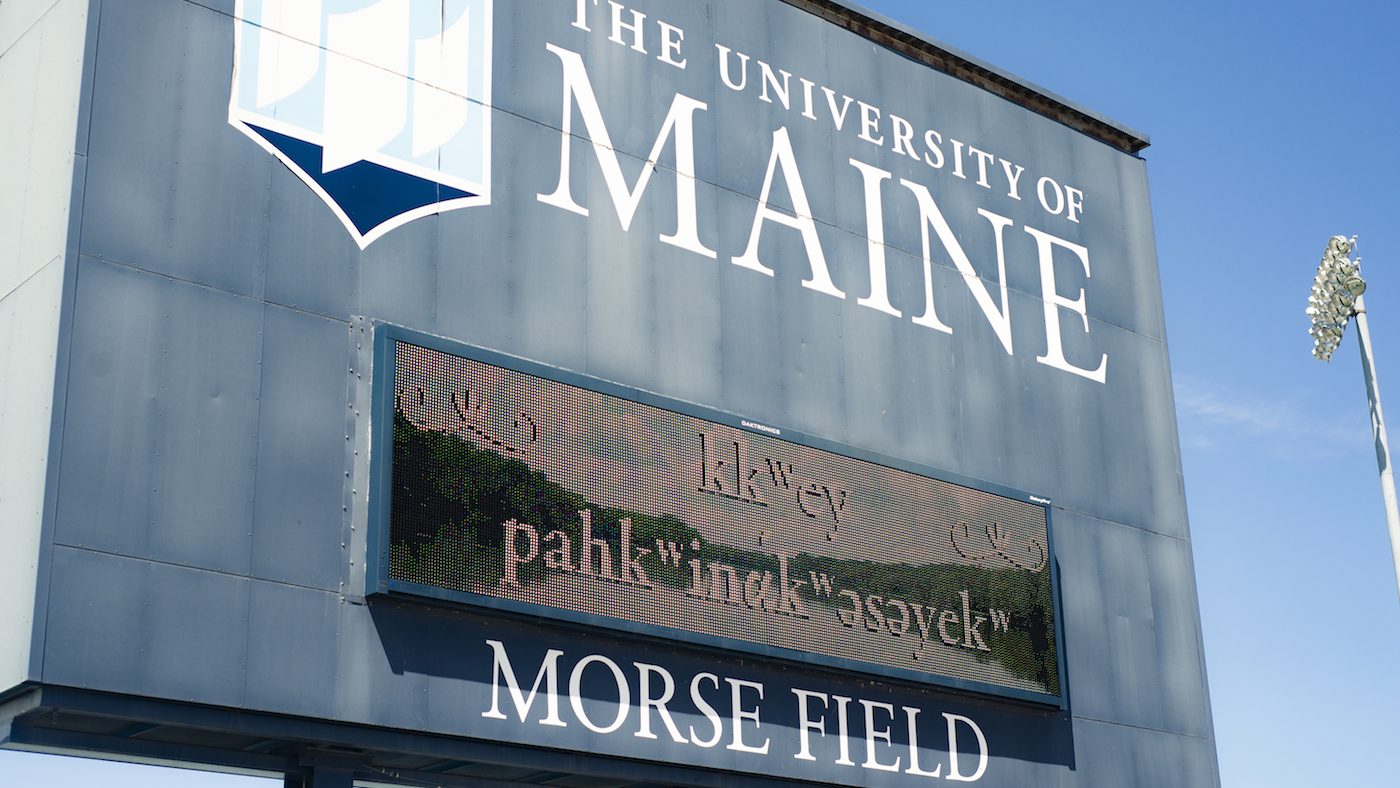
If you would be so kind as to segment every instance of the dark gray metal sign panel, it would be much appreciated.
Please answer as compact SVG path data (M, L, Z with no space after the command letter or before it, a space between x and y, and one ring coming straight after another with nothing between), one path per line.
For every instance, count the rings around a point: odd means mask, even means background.
M1217 779L1144 163L1129 153L778 0L451 1L414 16L399 2L95 1L79 148L88 153L72 214L81 218L63 357L72 376L55 396L61 429L48 557L53 566L41 682L432 735L463 749L491 742L597 753L613 770L693 764L697 783L760 774L805 780L900 785L978 774L981 785L1208 785ZM761 422L1049 501L1063 600L1068 709L1061 711L577 627L364 597L370 514L373 338L389 324ZM675 719L705 740L705 700L726 725L723 745L636 736L644 708L639 662L676 680ZM508 657L525 694L556 648L561 726L544 724L545 688L523 720L499 665ZM837 714L803 720L796 700L820 695L834 711L846 697L850 765L842 763ZM911 768L907 710L918 709L919 768ZM607 729L626 684L625 725ZM818 761L801 758L803 736L820 741ZM957 732L960 765L949 755L948 724Z

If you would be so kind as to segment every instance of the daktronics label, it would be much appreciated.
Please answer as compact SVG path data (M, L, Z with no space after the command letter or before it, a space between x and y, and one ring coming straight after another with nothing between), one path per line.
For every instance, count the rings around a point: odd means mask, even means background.
M649 404L592 389L624 390L582 379L588 388L391 338L382 347L393 365L393 397L383 397L385 422L392 399L392 441L387 539L380 529L382 590L424 594L749 651L1058 704L1063 695L1047 507L781 438L772 427L724 423L680 412L695 409L672 403ZM503 362L492 354L464 349L470 355Z

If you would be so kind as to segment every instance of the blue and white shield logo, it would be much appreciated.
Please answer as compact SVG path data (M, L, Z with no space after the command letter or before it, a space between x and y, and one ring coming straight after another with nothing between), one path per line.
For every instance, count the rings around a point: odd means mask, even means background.
M363 249L383 234L414 219L454 209L490 203L492 0L236 0L234 65L229 122L280 159L328 204Z

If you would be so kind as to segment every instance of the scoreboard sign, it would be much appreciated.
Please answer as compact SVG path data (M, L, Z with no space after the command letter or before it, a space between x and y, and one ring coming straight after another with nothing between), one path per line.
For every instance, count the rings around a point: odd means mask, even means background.
M38 416L0 424L0 747L72 750L292 776L308 784L401 784L930 785L973 781L983 788L1218 785L1144 149L1147 138L844 0L69 0L0 0L43 17L0 56L37 126L0 169L0 203L21 206L22 226L51 229L51 248L20 249L24 285L0 298L0 324L43 329L0 375L0 403L30 403Z
M378 449L379 463L378 590L415 594L666 637L1063 706L1063 676L1047 500L1005 490L988 491L940 474L793 432L471 348L381 327L379 335Z

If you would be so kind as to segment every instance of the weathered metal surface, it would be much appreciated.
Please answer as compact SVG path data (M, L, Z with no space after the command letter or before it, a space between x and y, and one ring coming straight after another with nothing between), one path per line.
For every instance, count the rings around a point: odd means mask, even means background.
M563 749L717 770L814 780L916 782L925 778L860 766L868 740L856 705L853 766L835 765L833 727L818 765L794 757L801 735L790 690L804 687L978 719L990 739L985 785L1211 785L1214 756L1144 163L1120 150L783 2L639 0L646 54L609 40L610 5L584 3L589 31L574 24L577 4L558 0L495 4L491 204L418 218L360 247L320 195L228 121L235 27L233 1L135 0L97 4L86 174L73 212L82 216L63 420L48 637L42 644L43 682L446 736ZM1070 711L1063 715L605 633L361 599L369 500L363 328L389 322L1051 498L1063 592ZM764 683L772 755L591 732L572 716L566 728L482 716L491 706L493 639L505 643L528 685L548 647L566 650L565 670L588 653L664 665L680 679L700 670ZM663 241L687 214L674 126L625 230L601 163L616 155L624 190L634 190L678 94L706 105L692 113L696 228L711 255ZM967 278L934 233L929 274L942 331L915 321L927 309L920 187L937 205L976 274ZM570 53L589 78L614 149L599 154L577 99L564 98ZM788 144L803 188L777 166L757 254L772 276L744 264L773 152ZM942 135L943 167L896 149L893 115ZM803 234L776 217L805 200L831 283L822 286ZM750 56L747 87L726 87L716 44ZM661 60L659 19L685 32L682 69ZM594 664L581 702L593 715L607 715L609 688ZM875 309L871 249L883 251L890 304ZM888 175L877 184L883 220L872 226L868 185L854 161ZM757 62L790 74L787 109ZM707 718L691 705L677 717L703 730ZM561 208L560 181L587 216ZM893 758L906 742L899 732L877 758Z

